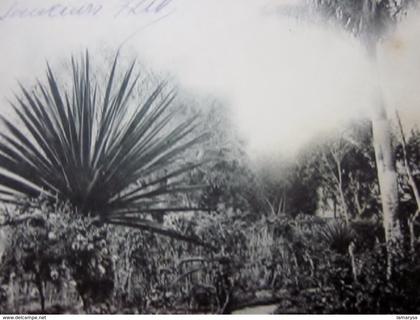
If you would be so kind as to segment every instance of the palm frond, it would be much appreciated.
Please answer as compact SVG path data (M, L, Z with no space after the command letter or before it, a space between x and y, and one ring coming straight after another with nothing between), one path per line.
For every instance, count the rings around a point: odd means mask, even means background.
M207 134L198 134L196 128L198 121L196 117L175 121L176 111L173 107L176 95L165 82L159 83L144 101L136 101L133 97L134 90L138 84L139 76L135 74L135 63L131 63L118 82L118 54L115 58L103 88L93 80L89 56L87 52L79 63L73 57L71 61L72 77L71 86L67 90L58 79L51 67L47 64L46 81L37 81L37 86L33 91L20 84L20 92L12 106L21 124L17 125L0 115L6 132L1 132L0 153L0 195L5 199L13 200L23 195L35 197L42 193L51 200L57 199L71 203L81 214L97 216L103 222L132 226L185 240L189 238L145 219L143 213L202 210L202 208L188 208L181 205L172 206L170 199L174 195L199 190L199 186L185 186L182 177L205 162L189 163L179 160L184 153L206 139ZM160 207L151 207L158 202Z
M341 0L313 0L316 9L323 14L325 18L334 20L338 22L347 30L356 35L379 37L386 33L389 27L408 11L406 10L415 4L417 0L402 0L398 1L394 0L359 0L355 1Z
M328 223L320 228L318 232L321 239L328 245L330 249L342 254L347 253L348 248L351 242L355 240L355 233L353 229L347 224L341 221L337 221Z

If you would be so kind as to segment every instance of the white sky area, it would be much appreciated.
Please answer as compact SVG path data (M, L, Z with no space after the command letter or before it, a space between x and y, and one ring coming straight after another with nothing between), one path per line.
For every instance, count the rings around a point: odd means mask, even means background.
M303 20L280 15L268 10L277 6L298 4L300 0L169 0L160 13L140 12L150 0L96 0L88 1L42 0L13 1L1 0L0 5L0 104L1 114L9 114L10 108L6 98L12 99L17 80L25 82L44 77L46 60L50 61L53 66L88 48L93 58L105 48L112 50L123 44L123 49L137 54L141 62L152 69L173 74L183 86L191 92L218 97L230 106L233 116L233 122L248 141L250 154L291 154L317 134L338 127L347 120L369 115L370 99L373 77L363 51L358 42L340 29L312 24ZM379 65L384 94L390 113L395 108L399 109L405 122L412 124L420 118L420 18L412 13L381 46ZM95 16L86 15L78 17L66 14L60 18L59 12L64 6L77 7L88 4L103 7ZM50 8L56 5L50 16L17 17L10 12L27 8ZM137 14L131 13L126 7L137 7Z

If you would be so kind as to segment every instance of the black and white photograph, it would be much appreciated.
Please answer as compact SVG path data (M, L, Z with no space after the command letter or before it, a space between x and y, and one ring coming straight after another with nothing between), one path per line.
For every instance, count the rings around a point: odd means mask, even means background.
M25 315L124 315L393 315L395 319L415 320L420 311L420 2L416 0L0 0L0 314L3 319L27 319Z

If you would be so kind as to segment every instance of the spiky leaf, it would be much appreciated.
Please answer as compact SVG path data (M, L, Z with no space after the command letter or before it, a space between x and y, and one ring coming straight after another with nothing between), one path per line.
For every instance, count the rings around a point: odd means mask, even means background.
M174 204L170 200L172 195L196 190L200 187L183 185L183 175L199 166L202 162L190 163L179 160L183 153L205 139L205 134L196 133L197 118L191 118L174 122L176 109L172 107L176 95L163 81L143 100L133 99L133 93L138 84L139 76L134 73L135 63L131 64L120 78L117 77L117 54L105 82L94 82L88 53L79 61L71 60L72 76L71 86L66 89L48 64L45 82L38 81L37 87L33 91L21 85L21 93L17 95L13 107L20 122L19 126L1 115L4 129L1 133L0 152L0 193L3 201L13 202L23 196L36 197L41 194L53 201L57 199L71 203L80 214L96 216L104 222L136 227L185 240L189 238L164 227L145 217L168 212L199 210Z

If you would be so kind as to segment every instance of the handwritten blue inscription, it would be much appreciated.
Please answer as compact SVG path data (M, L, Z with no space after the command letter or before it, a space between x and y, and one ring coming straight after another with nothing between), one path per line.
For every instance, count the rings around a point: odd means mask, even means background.
M110 13L114 18L121 17L137 16L142 14L155 15L162 13L169 8L173 0L123 0L111 6L109 0L107 8L105 2L101 4L93 1L89 2L80 2L72 3L61 1L57 1L51 4L42 6L29 6L25 3L16 1L5 9L0 8L0 21L19 19L38 18L60 18L73 16L84 17L93 17Z

